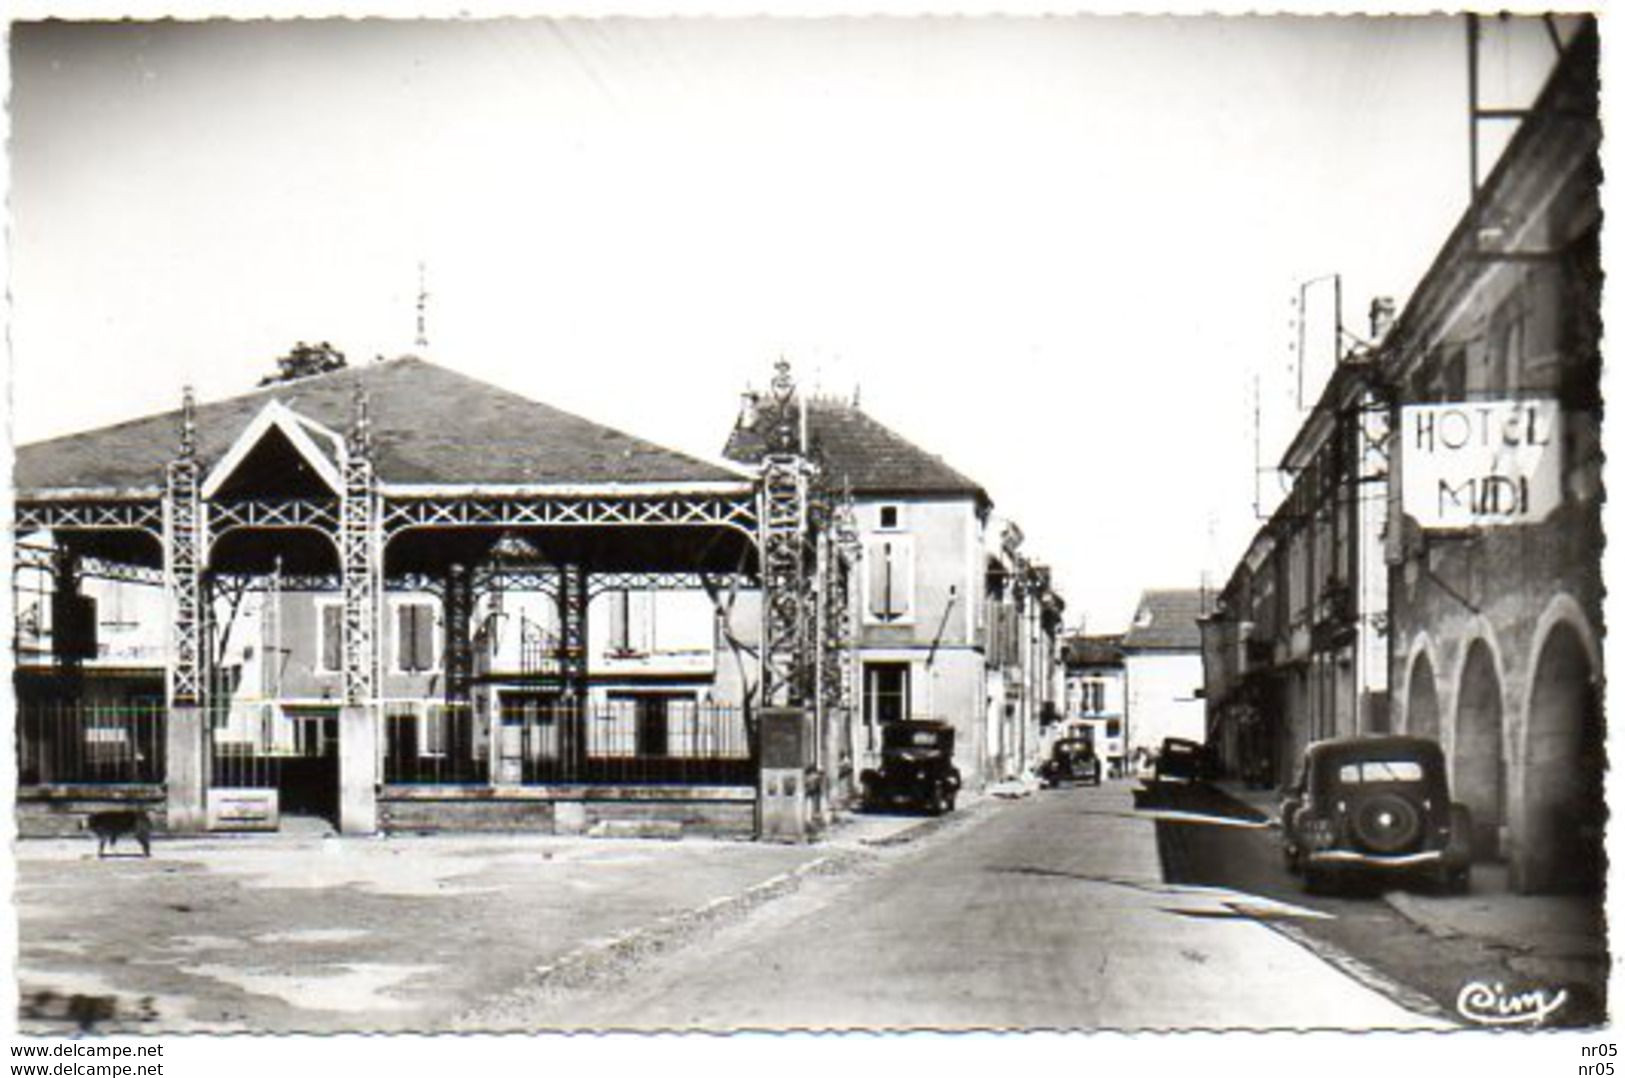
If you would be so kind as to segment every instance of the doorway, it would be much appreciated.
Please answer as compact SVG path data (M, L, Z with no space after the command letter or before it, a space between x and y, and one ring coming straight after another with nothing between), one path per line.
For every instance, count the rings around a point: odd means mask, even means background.
M339 714L336 706L312 706L308 707L285 707L284 711L292 728L292 753L282 759L277 781L279 807L282 815L317 817L337 826L339 810L339 776L338 761L339 739Z
M1520 890L1599 894L1605 878L1603 835L1607 812L1604 796L1605 749L1602 704L1590 657L1577 629L1560 621L1546 637L1536 663L1528 717L1528 763L1525 789L1527 826L1522 844L1528 863Z
M1499 861L1505 852L1502 836L1507 817L1507 761L1504 746L1502 688L1489 647L1481 638L1471 643L1463 667L1459 689L1453 753L1453 786L1456 799L1468 806L1473 822L1472 849L1474 860Z

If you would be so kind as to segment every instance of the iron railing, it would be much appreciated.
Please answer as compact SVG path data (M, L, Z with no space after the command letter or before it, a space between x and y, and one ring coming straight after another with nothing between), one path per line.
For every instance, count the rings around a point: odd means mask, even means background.
M477 743L475 718L470 704L415 701L388 701L384 707L385 747L383 776L386 783L415 784L482 784L490 781L484 746Z
M81 701L37 701L18 704L16 735L19 785L64 784L155 784L164 782L167 714L163 704L103 704Z
M628 699L582 708L548 695L509 697L492 720L474 716L468 709L435 704L401 705L387 715L384 782L410 784L613 784L754 785L756 772L754 745L744 709L677 698Z

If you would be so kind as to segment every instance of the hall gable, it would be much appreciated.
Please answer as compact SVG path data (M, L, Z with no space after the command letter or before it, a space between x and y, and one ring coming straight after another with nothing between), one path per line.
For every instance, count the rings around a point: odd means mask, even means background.
M338 495L343 488L339 465L343 454L343 438L321 424L302 416L274 399L265 405L213 468L202 486L203 497L266 496L289 497Z

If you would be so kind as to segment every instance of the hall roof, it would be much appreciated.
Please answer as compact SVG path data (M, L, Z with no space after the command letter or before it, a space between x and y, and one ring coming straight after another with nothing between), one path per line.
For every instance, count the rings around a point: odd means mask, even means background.
M808 449L837 487L849 485L854 495L969 496L986 506L992 503L983 487L947 464L942 458L915 445L847 401L815 397L807 400ZM732 460L751 462L760 460L764 448L763 433L754 426L735 425L723 455Z
M198 459L205 474L229 452L239 435L273 400L336 433L350 429L357 382L366 389L377 476L382 484L477 488L565 485L744 483L749 475L722 463L713 464L643 440L417 358L409 356L336 370L196 406ZM161 489L167 464L177 453L181 415L178 409L18 447L13 478L19 498L65 491L94 495Z

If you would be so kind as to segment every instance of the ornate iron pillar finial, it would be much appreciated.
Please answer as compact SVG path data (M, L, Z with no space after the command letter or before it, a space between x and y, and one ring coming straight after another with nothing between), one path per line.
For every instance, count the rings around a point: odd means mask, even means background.
M418 265L419 284L416 307L417 316L415 344L417 348L427 350L428 344L426 322L427 305L429 296L426 285L426 266L421 260Z
M771 381L766 438L770 452L781 453L796 453L800 450L798 431L799 418L796 406L796 387L788 360L781 355L775 364L775 373Z
M794 391L795 385L791 372L790 362L781 354L775 364L775 373L770 385L776 397L781 400L787 400Z
M361 380L357 378L353 392L353 416L350 440L352 450L362 455L369 455L371 447L371 427L368 396Z
M189 460L196 456L196 403L193 387L189 384L183 387L183 397L181 413L180 442L180 457Z

